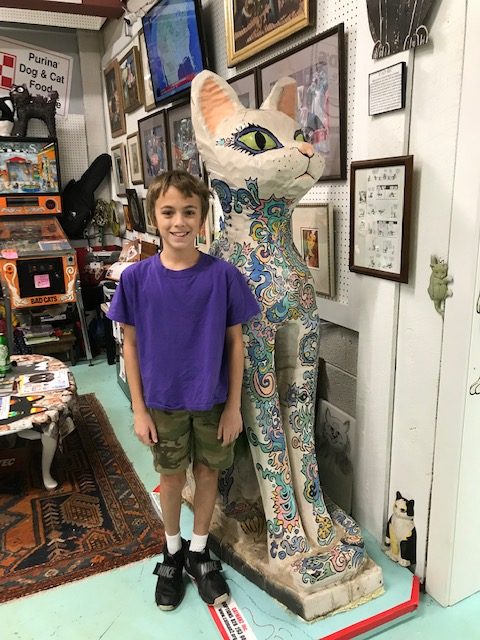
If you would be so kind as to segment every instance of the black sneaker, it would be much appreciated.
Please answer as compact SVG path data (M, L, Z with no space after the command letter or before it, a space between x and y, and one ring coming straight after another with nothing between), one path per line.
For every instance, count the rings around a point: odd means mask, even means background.
M172 556L165 547L163 563L157 563L153 573L158 576L155 592L155 602L160 609L167 611L176 608L181 602L185 593L185 585L183 579L184 556L188 547L186 541L182 539L182 548Z
M229 599L230 591L224 578L221 574L222 566L218 560L212 560L207 547L203 552L193 552L188 550L185 555L185 569L189 576L193 578L196 582L199 593L202 599L210 606L219 606L225 603Z

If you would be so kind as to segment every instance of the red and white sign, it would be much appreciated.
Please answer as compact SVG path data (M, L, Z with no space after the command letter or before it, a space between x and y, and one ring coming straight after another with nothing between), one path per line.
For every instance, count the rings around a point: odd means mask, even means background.
M12 88L15 82L15 78L16 56L8 53L0 52L0 88L6 89L8 92Z
M5 95L5 92L9 92L13 85L25 85L32 96L38 94L46 96L53 91L57 91L59 95L57 102L57 116L67 117L68 113L73 63L73 58L63 54L13 40L2 36L0 40L0 95Z

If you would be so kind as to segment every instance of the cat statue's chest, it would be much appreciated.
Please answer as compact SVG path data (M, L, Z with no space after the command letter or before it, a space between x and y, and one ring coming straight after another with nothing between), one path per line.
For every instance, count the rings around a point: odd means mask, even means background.
M292 202L284 198L278 198L273 195L265 201L259 198L255 180L246 181L246 189L234 189L221 180L212 180L212 185L219 197L223 209L222 232L220 237L212 246L212 253L217 256L234 264L244 275L270 315L270 320L277 321L287 318L291 319L293 307L301 300L303 304L316 309L315 295L311 282L311 276L293 243L291 229Z

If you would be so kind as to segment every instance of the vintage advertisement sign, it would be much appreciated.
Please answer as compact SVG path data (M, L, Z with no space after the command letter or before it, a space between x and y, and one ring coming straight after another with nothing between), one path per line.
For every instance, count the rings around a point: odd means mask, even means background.
M14 85L20 85L24 84L32 95L40 94L46 96L53 91L57 91L59 96L57 102L57 116L66 117L68 113L73 63L72 57L8 38L0 37L0 96L6 95Z

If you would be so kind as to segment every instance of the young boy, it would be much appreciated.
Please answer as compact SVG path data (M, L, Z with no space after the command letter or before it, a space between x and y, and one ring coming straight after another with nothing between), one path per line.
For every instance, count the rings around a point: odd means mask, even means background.
M125 366L132 402L135 432L138 438L153 451L155 469L160 472L160 497L166 536L166 548L163 562L158 564L154 572L158 577L155 595L157 606L164 610L174 609L184 597L183 567L195 579L201 598L210 605L220 605L229 598L229 589L221 573L221 563L211 560L206 544L217 493L218 473L232 464L234 443L242 429L240 407L244 360L242 325L259 312L259 305L240 272L233 265L197 251L194 240L207 216L210 193L205 184L184 171L170 171L155 179L147 192L147 211L156 222L163 244L162 252L124 270L107 317L123 324ZM186 478L185 472L192 459L195 480L194 523L190 545L180 537L181 494Z

